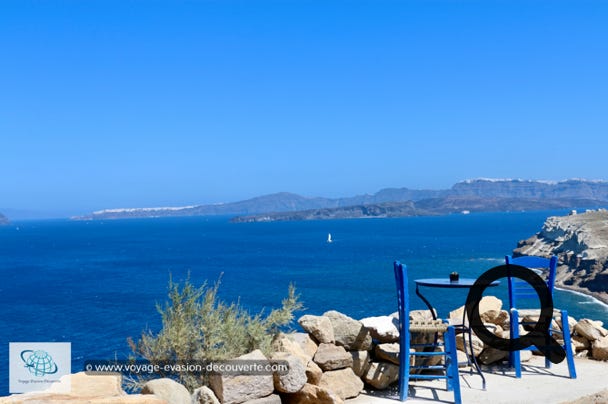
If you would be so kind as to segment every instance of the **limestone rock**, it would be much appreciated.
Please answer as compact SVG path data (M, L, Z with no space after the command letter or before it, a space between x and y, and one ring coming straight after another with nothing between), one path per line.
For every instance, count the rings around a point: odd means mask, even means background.
M482 322L487 323L495 323L501 315L502 301L494 296L485 296L480 300L479 307L479 312ZM456 324L462 324L463 316L465 310L464 305L449 313L449 318L451 323ZM468 325L468 319L467 317L465 324Z
M391 363L377 362L372 362L368 370L362 379L375 388L381 390L386 389L390 385L398 380L399 374L399 366Z
M18 394L7 397L0 398L0 404L49 404L53 403L68 404L158 404L167 404L167 402L153 395L148 395L134 394L118 396L94 397L86 396L88 397L77 396L70 394L48 393L42 393L38 392L36 393Z
M278 333L274 338L271 346L274 352L284 352L300 357L305 363L310 360L311 360L314 355L315 354L311 355L303 349L301 344L295 341L295 334L290 334ZM300 333L305 336L309 339L308 334ZM316 351L316 343L315 345L315 353Z
M304 315L297 321L303 329L310 334L320 343L333 343L335 340L333 327L331 322L329 318L324 316Z
M265 397L252 400L246 402L243 404L281 404L281 398L280 396L276 394L272 394L272 395Z
M360 377L365 374L370 364L371 360L369 351L349 351L353 359L353 363L352 368L355 374Z
M152 379L145 383L141 391L141 394L152 394L166 401L171 404L191 404L191 397L186 387L169 378Z
M602 323L600 322L587 319L582 319L575 325L574 330L577 334L582 336L586 338L591 341L598 340L604 337L608 336L608 330L602 327Z
M399 366L399 357L400 347L399 343L387 343L383 344L380 344L375 347L374 352L376 358L393 363Z
M347 368L339 370L324 372L319 385L319 386L335 393L342 399L352 398L358 396L364 385L361 379L355 374L351 368Z
M139 394L127 395L121 388L121 375L87 375L83 372L64 376L60 379L70 378L70 393L56 393L52 387L46 391L12 395L7 397L0 398L0 403L7 404L37 404L59 402L68 404L80 404L84 403L97 404L166 404L166 401L154 395L143 395Z
M336 344L343 346L348 350L367 350L371 348L372 340L370 333L366 327L364 327L362 323L336 311L329 311L323 314L324 316L330 319L335 339Z
M558 256L558 266L556 278L556 285L561 285L575 289L589 292L598 297L607 297L606 280L606 268L608 268L608 211L600 210L574 215L549 217L545 222L540 232L519 244L517 249L513 251L514 256L525 255L550 256L554 254Z
M81 372L70 375L71 390L70 394L80 396L105 396L124 395L125 393L121 388L122 378L120 375L92 375L90 376L83 372Z
M590 348L590 341L586 338L582 336L576 334L572 336L571 340L574 346L576 352L582 351Z
M211 374L209 380L210 386L219 400L224 404L237 404L245 402L249 400L265 397L273 393L274 389L273 375L241 375L219 374ZM248 354L237 357L238 360L259 361L266 361L266 358L260 350L256 350Z
M497 317L495 318L491 321L490 322L495 324L498 325L504 329L509 329L510 327L510 315L508 311L506 310L500 310Z
M467 333L461 333L456 336L456 343L457 349L461 351L470 353L469 334ZM484 344L482 340L473 333L471 340L473 347L473 353L476 357L480 355L484 348ZM465 349L464 344L466 343L466 351Z
M433 318L433 314L428 310L410 310L409 315L410 321L423 321L432 320ZM396 312L391 315L391 317L393 317L398 320L398 313ZM437 310L433 309L434 314L436 315L436 311Z
M602 360L608 360L608 335L599 339L595 340L591 342L591 352L593 359Z
M287 394L283 396L284 402L286 404L344 404L344 401L336 394L328 390L318 386L309 384L305 384L303 388L299 392L292 394Z
M363 325L369 330L372 337L382 343L391 342L396 342L399 338L398 320L390 316L380 316L376 317L370 317L360 320Z
M503 327L502 326L498 324L494 324L494 325L493 329L488 326L486 326L487 329L492 331L494 335L498 336L502 336L504 331Z
M217 398L211 389L207 386L203 386L195 390L192 395L192 404L221 404Z
M481 363L488 365L504 359L509 357L509 352L496 349L492 347L487 347L481 353L478 358Z
M272 357L273 361L278 360L286 362L289 367L289 371L284 374L277 372L273 373L274 386L275 390L284 393L294 393L300 390L307 381L306 369L302 359L294 355L284 352L274 353Z
M324 343L319 345L317 352L315 355L314 360L319 366L319 367L325 371L339 369L352 366L353 362L352 356L341 346L338 346L331 344Z
M296 344L298 344L302 351L306 354L311 358L314 356L319 346L311 338L308 333L294 333L290 335L290 336Z
M307 383L315 385L318 385L321 379L323 372L321 368L313 361L312 360L308 362L306 369Z

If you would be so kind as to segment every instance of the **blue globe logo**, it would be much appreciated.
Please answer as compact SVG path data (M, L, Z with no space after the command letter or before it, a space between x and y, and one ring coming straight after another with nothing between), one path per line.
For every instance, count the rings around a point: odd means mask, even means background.
M55 373L59 370L56 364L53 360L49 353L43 350L25 350L21 352L20 356L29 372L35 376L42 376Z

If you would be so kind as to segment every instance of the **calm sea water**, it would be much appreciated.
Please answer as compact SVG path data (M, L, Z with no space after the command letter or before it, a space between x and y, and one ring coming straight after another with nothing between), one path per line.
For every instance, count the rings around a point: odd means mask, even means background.
M41 221L21 222L0 228L0 344L0 396L8 393L8 342L63 341L72 343L73 371L81 371L84 359L126 358L130 353L125 338L139 336L143 329L159 330L160 320L154 304L165 302L169 276L182 281L190 273L193 283L213 282L223 273L220 297L227 301L238 300L253 312L277 307L287 292L289 282L294 282L306 307L306 313L320 314L333 308L356 318L393 313L396 307L392 262L397 258L408 265L410 278L447 277L450 272L457 271L464 277L477 277L487 269L502 263L504 255L510 253L518 241L537 232L547 216L566 212L528 212L389 219L231 224L227 218L188 218L83 222L61 221ZM608 321L608 313L604 307L583 296L557 290L556 305L567 308L575 318L587 317ZM442 314L464 303L467 294L428 289L425 294ZM506 284L491 291L500 297L505 297ZM415 295L412 299L413 308L425 308ZM332 234L334 243L326 243L328 233Z

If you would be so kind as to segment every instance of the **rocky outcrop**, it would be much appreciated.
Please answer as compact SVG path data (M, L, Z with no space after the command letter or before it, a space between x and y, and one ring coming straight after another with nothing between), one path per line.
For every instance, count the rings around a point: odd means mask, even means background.
M596 211L588 211L584 213L550 217L545 222L540 232L526 240L520 241L517 247L513 252L514 256L530 255L545 256L558 255L559 263L556 279L556 285L566 288L588 293L603 301L608 303L608 211L601 209Z

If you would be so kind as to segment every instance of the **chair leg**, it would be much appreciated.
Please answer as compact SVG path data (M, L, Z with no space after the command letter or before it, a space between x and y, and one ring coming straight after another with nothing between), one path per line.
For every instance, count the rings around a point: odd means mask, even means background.
M571 379L575 379L577 378L575 366L574 361L574 355L572 350L572 346L568 319L568 315L566 310L561 310L561 325L563 336L564 341L567 361L569 373Z
M512 341L519 337L519 318L517 309L512 309L510 319L511 324L510 327L510 337ZM510 364L514 369L516 378L521 378L521 368L520 351L510 351Z
M454 394L454 400L455 404L462 404L461 396L459 374L458 361L456 347L455 331L454 327L448 327L446 334L444 335L446 355L447 367L446 371L447 375L448 390L453 390Z

